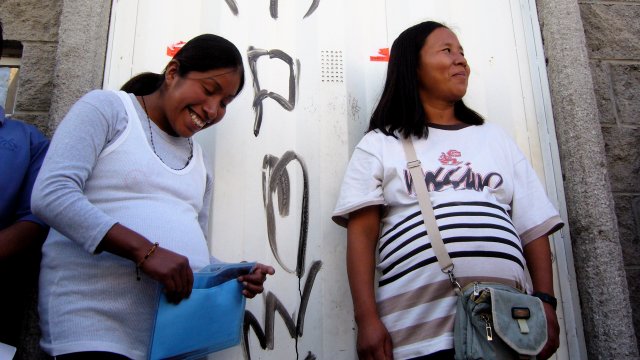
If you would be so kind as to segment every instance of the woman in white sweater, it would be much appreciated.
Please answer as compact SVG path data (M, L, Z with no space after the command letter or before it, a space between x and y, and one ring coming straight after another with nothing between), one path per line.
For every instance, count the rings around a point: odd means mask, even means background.
M32 198L33 211L53 227L43 247L39 306L43 336L41 345L50 354L60 359L92 358L90 359L146 359L154 316L157 286L161 285L169 300L176 303L190 295L193 283L193 273L214 261L209 255L206 238L212 191L212 172L199 145L191 139L194 134L215 124L224 117L227 106L243 88L244 74L241 54L232 43L216 35L205 34L188 41L168 64L162 74L145 73L131 79L120 92L98 90L88 93L75 104L58 127L36 183ZM262 291L266 275L275 273L273 267L258 264L253 273L239 278L244 284L244 295L251 298Z

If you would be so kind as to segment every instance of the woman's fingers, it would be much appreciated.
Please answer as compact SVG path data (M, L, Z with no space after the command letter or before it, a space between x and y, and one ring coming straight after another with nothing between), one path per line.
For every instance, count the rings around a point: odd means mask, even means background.
M188 298L191 294L193 287L194 279L193 272L190 267L191 266L187 266L184 271L184 275L186 275L186 285L187 285L185 293L185 298Z
M275 273L275 269L270 266L258 263L257 263L252 273L238 277L238 281L242 282L244 287L243 291L243 295L248 298L252 298L256 295L264 291L263 283L266 281L267 275L272 275Z

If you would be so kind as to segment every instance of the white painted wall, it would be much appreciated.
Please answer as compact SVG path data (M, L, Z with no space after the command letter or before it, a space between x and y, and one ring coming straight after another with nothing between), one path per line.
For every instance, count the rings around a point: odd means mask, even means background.
M294 321L299 313L301 294L312 263L321 260L322 266L313 285L304 320L303 335L296 340L290 336L280 315L275 314L274 349L262 350L254 333L250 332L248 347L253 359L305 359L310 353L320 359L355 359L355 328L344 263L346 231L329 220L345 167L355 145L362 135L381 90L387 63L370 61L380 48L387 48L402 30L422 20L437 20L449 25L459 36L472 70L466 102L491 122L500 124L514 137L546 185L550 195L564 214L564 203L538 25L533 0L447 0L317 0L318 8L304 19L314 1L279 0L277 20L269 14L270 0L114 0L105 81L105 88L117 89L131 76L144 71L160 72L170 58L166 54L167 45L207 32L219 34L234 42L245 56L246 83L243 92L230 106L223 122L196 137L214 163L216 178L210 235L212 252L225 261L254 260L275 265L277 274L266 283L266 290L276 296ZM292 162L287 167L291 184L291 206L288 218L275 211L278 254L284 267L278 263L268 241L262 181L264 155L281 157L287 151L294 151L304 163L308 172L309 216L305 272L300 280L284 268L295 269L298 250L303 182L300 163ZM259 136L254 136L253 81L246 56L249 46L265 50L280 49L299 62L297 101L292 111L287 111L272 99L265 99ZM570 244L567 230L554 237L557 293L562 301L558 312L563 332L558 358L580 358L576 325L577 309ZM261 88L288 97L289 67L281 60L264 56L256 61ZM265 296L249 301L247 306L264 330ZM234 359L243 357L241 348L237 347L211 356L215 359ZM236 16L231 10L232 2L239 8Z

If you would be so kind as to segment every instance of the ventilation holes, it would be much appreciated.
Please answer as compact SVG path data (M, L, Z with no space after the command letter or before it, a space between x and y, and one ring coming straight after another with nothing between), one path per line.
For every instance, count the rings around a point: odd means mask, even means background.
M321 81L327 83L325 82L334 83L344 83L343 58L342 51L334 50L322 50L320 54L321 59Z

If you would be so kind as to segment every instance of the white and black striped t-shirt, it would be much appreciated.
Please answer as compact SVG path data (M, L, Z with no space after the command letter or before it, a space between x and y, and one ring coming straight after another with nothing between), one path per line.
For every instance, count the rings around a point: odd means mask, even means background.
M501 282L530 291L525 273L526 265L522 249L528 242L558 229L563 225L558 213L547 197L541 184L531 166L512 140L498 126L487 124L480 126L429 128L428 140L414 138L413 142L424 173L439 228L447 249L455 265L455 273L462 285L475 281ZM447 276L441 272L427 235L400 140L373 130L366 134L355 149L347 169L333 217L338 224L345 225L349 213L366 206L384 205L378 251L378 285L376 293L379 313L393 339L395 359L407 359L454 347L452 332L456 298Z

